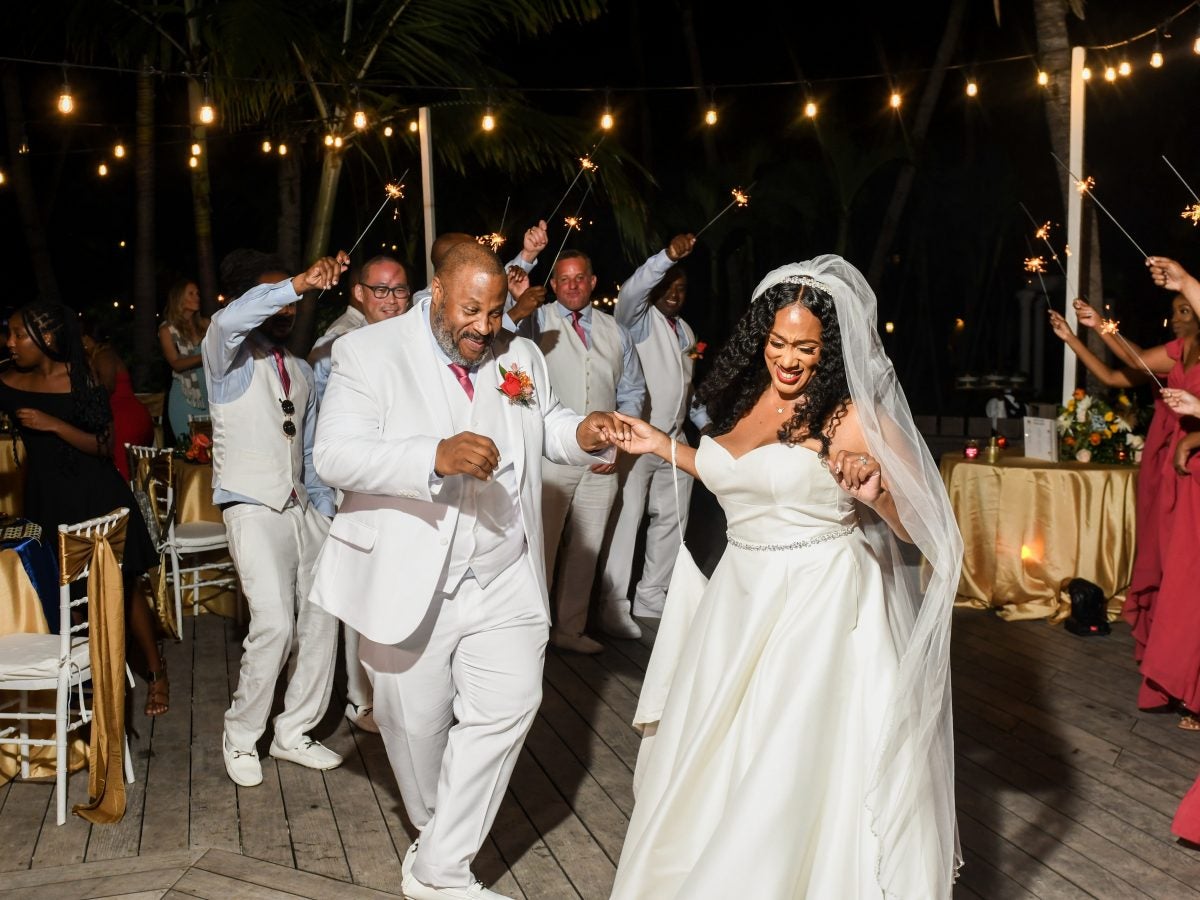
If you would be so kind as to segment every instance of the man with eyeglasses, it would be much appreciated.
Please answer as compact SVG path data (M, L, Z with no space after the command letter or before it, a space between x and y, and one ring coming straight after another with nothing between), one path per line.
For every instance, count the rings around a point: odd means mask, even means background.
M284 345L294 325L296 304L305 291L333 287L350 261L345 253L319 259L304 272L289 279L278 258L252 250L234 250L219 267L224 293L235 298L215 313L201 346L213 425L213 502L221 508L230 550L251 615L236 690L223 722L222 753L228 776L245 788L260 784L263 776L255 745L265 731L279 678L296 643L296 666L286 688L283 711L275 718L270 755L311 768L328 769L341 765L342 757L309 736L326 711L331 691L337 643L337 619L309 600L313 568L334 512L334 493L320 481L311 462L317 403L312 371L306 362L290 353Z
M407 271L399 261L389 255L378 255L364 262L353 275L350 302L345 312L335 320L313 346L308 358L314 372L318 409L323 398L330 374L333 344L342 335L402 314L408 310L411 297ZM374 721L371 684L359 660L359 635L350 626L344 626L344 661L347 675L345 715L354 725L369 732L378 733L378 727Z

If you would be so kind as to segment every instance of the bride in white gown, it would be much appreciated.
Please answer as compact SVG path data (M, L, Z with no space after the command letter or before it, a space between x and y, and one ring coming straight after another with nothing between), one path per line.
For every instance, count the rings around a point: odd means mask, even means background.
M954 814L948 666L949 618L961 557L961 541L938 476L874 330L875 298L857 269L832 255L777 270L766 277L701 391L716 427L693 451L644 423L627 418L634 436L622 449L674 459L716 494L728 518L728 547L708 586L682 548L634 723L645 733L635 781L636 803L616 876L613 900L760 900L949 897L959 858ZM926 591L900 556L895 537L915 544L928 563Z

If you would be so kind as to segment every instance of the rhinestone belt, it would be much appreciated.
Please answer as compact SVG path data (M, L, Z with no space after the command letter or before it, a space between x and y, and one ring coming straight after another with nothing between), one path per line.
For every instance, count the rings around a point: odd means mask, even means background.
M756 544L740 541L727 533L727 538L729 545L743 550L760 551L785 551L803 549L850 535L855 531L856 526L850 525L821 533L811 538L783 544Z

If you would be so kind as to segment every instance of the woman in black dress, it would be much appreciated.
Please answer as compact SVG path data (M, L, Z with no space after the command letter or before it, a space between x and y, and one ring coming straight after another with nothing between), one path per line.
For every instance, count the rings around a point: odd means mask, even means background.
M36 303L22 307L10 317L7 344L13 363L0 377L0 408L9 413L21 435L27 456L23 516L42 526L44 538L57 552L57 527L104 515L121 506L130 508L122 570L125 587L127 626L146 659L149 670L146 715L156 716L168 711L169 693L164 662L159 652L149 608L137 585L140 576L157 563L157 554L129 487L112 463L112 417L105 390L95 383L80 340L76 312L60 304Z

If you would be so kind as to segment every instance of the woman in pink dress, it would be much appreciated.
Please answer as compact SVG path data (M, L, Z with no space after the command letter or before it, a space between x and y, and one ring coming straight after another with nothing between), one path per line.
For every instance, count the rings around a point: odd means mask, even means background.
M1200 680L1195 675L1200 662L1200 628L1190 638L1173 625L1158 630L1160 617L1172 622L1191 605L1192 587L1200 577L1200 557L1193 546L1184 545L1196 531L1184 527L1184 520L1200 525L1200 480L1180 477L1175 460L1181 439L1200 428L1200 419L1180 415L1156 397L1154 414L1143 448L1137 498L1137 543L1133 574L1122 614L1132 626L1136 658L1141 664L1143 682L1137 701L1140 709L1178 709L1181 729L1200 730L1195 712L1200 709ZM1150 380L1136 354L1169 387L1200 392L1200 339L1200 321L1186 299L1178 294L1172 301L1171 326L1176 338L1169 343L1144 350L1116 336L1099 332L1112 351L1126 363L1126 368L1112 369L1093 355L1056 312L1051 311L1051 325L1057 335L1069 344L1088 370L1109 387L1129 387ZM1103 320L1096 310L1078 298L1073 302L1081 325L1097 329ZM1194 645L1181 657L1180 641Z

